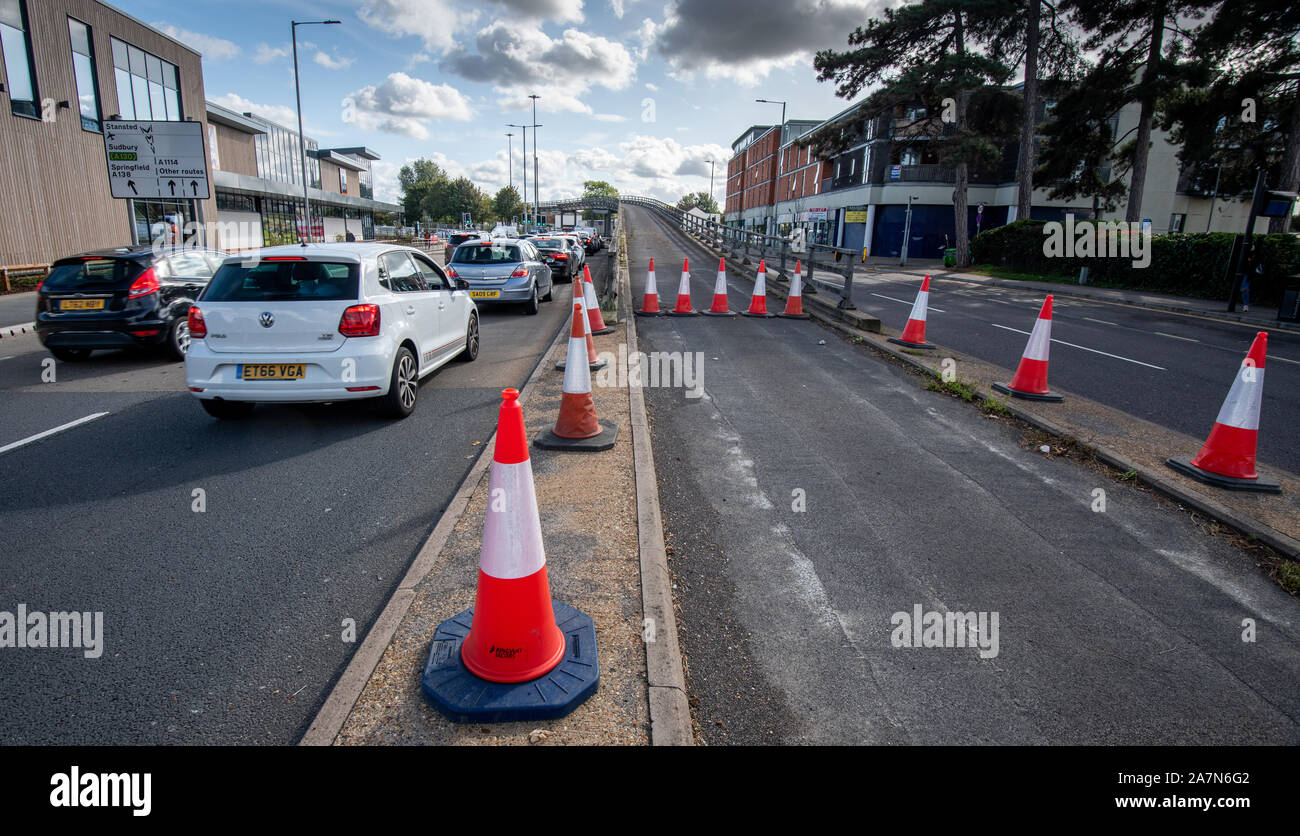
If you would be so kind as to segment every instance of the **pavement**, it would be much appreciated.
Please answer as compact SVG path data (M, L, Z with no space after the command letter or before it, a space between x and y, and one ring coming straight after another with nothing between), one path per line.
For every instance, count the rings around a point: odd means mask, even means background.
M702 743L1012 743L1243 744L1300 742L1300 603L1270 581L1232 540L1208 535L1201 521L1141 486L1063 455L1037 453L1040 439L1016 422L986 415L957 399L924 389L910 370L880 358L813 321L663 317L638 321L642 351L702 352L704 397L690 399L679 387L646 389L696 735ZM671 302L682 257L697 265L690 284L696 306L707 306L716 273L699 248L645 209L624 205L634 299L640 300L648 258L656 258L661 297ZM998 650L993 656L971 647L900 647L899 625L919 606L923 613L998 613ZM734 277L729 284L731 309L745 309L751 283ZM1033 303L1006 300L1017 317ZM1220 401L1240 354L1217 387Z
M56 381L41 382L49 355L31 335L0 341L0 448L79 419L106 413L57 434L0 453L0 609L103 611L106 651L95 661L74 650L13 650L0 654L0 700L6 707L1 744L290 744L299 740L495 429L501 388L521 386L567 317L564 302L550 302L533 318L513 308L482 308L482 352L474 363L451 363L424 381L415 415L399 423L378 417L363 403L311 406L260 406L248 421L228 423L211 420L184 389L183 366L148 354L98 353L84 364L55 363ZM205 491L206 511L193 511L195 489ZM344 619L355 621L355 639L346 640ZM609 258L595 258L592 270L609 270Z

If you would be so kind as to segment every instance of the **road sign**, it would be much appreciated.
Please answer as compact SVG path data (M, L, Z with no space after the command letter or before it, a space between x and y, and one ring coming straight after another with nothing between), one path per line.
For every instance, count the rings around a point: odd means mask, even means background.
M208 199L210 195L206 152L204 147L203 126L201 122L155 121L106 121L103 126L107 167L112 196L116 198Z

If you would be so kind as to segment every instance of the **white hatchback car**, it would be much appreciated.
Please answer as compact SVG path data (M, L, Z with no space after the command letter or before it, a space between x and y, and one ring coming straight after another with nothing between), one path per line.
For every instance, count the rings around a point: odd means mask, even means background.
M190 348L186 356L187 386L210 414L221 419L249 415L257 402L326 402L379 397L386 413L405 418L416 406L420 379L454 358L474 360L479 351L479 316L464 281L448 278L444 270L417 249L393 245L348 243L280 246L242 253L225 260L189 313Z

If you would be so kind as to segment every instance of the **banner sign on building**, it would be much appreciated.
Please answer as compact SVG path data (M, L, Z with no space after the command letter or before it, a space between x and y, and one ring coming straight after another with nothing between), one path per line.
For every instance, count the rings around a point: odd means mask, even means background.
M901 179L901 165L892 165L890 172L890 180L897 180Z
M867 210L846 210L844 218L846 224L859 223L865 224L867 221Z
M812 208L808 210L808 220L813 221L824 221L827 219L828 209L824 208Z
M162 121L104 121L104 139L107 167L112 197L120 199L144 198L163 199L208 199L210 195L202 122Z

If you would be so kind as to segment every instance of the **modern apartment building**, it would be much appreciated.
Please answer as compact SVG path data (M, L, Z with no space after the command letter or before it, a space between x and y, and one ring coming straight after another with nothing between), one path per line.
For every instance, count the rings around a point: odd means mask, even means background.
M869 123L865 134L842 153L828 160L818 159L815 148L800 148L796 141L813 130L850 120L856 109L856 104L820 123L787 123L784 141L778 143L780 127L753 125L733 143L733 157L729 164L725 223L763 231L787 233L796 226L805 228L808 239L889 257L899 256L910 202L911 216L909 256L936 259L955 239L952 167L941 164L928 136L913 128L924 114L916 110L902 110ZM1153 133L1142 211L1153 232L1242 231L1249 208L1246 201L1209 194L1195 187L1177 160L1177 149L1158 128ZM1018 143L1007 145L1000 163L990 169L970 171L968 192L970 234L1016 220ZM1037 184L1032 201L1032 217L1050 220L1066 216L1093 217L1093 208L1087 199L1068 201L1050 199L1045 184ZM1138 106L1129 104L1119 111L1112 127L1116 135L1123 135L1137 124ZM1125 219L1127 206L1122 200L1114 211L1101 212L1102 219ZM1260 220L1255 231L1266 232L1266 220ZM767 179L779 160L780 174ZM1054 102L1044 102L1045 114Z

